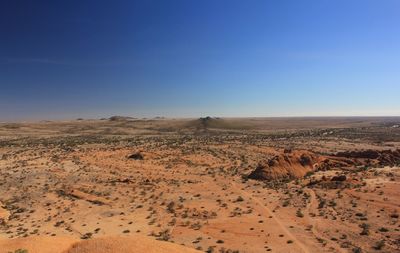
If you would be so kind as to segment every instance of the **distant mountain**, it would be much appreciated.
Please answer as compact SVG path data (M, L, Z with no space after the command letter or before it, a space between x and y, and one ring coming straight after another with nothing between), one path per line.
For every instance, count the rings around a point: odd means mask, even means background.
M237 120L225 119L217 117L212 117L208 116L206 117L202 117L198 119L190 121L185 127L199 129L199 130L216 129L238 130L247 128L248 126L244 124L244 122Z
M127 121L134 120L137 118L126 116L113 116L109 118L109 121Z

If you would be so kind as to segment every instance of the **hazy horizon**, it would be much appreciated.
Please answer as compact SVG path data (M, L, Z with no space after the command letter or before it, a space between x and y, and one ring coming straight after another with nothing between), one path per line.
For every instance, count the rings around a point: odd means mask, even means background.
M65 2L45 1L36 2L6 1L0 5L0 122L108 117L115 115L146 117L194 118L207 116L226 117L400 116L400 26L400 2L394 0L308 1L177 1L69 1Z
M142 120L192 120L209 117L216 119L239 119L237 120L244 119L242 120L251 119L257 119L261 120L266 119L276 120L283 119L300 119L330 119L334 120L341 119L345 120L350 119L383 119L387 120L392 119L399 120L400 116L396 115L378 115L374 116L352 115L342 115L322 116L318 115L314 116L219 116L205 115L185 117L175 116L177 117L169 116L147 116L123 115L115 115L111 115L95 117L80 117L58 118L41 118L6 120L1 120L0 118L0 123L6 124L9 123L28 123L51 122L62 122L77 121L81 120L86 121L108 120L115 116L139 121Z

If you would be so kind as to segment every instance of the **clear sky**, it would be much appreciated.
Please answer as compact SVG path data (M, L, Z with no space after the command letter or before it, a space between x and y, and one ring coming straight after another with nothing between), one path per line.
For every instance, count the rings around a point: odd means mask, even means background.
M55 119L85 117L102 117L114 115L183 117L214 116L311 116L356 115L400 115L400 0L241 0L207 0L77 1L30 1L10 0L0 2L0 120L43 119Z

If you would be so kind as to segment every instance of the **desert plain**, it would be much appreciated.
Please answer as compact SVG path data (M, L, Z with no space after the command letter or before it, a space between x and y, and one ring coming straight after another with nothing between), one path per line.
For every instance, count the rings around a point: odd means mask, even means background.
M6 123L0 123L0 253L151 252L270 252L293 253L345 252L400 252L400 117L224 118L207 117L197 119L135 118L115 116L107 119Z

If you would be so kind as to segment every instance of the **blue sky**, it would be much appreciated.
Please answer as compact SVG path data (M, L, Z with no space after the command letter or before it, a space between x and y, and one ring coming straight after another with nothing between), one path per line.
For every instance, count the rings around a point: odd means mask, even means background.
M394 0L290 0L268 1L209 0L77 1L14 1L0 2L0 120L51 119L86 117L103 117L113 115L187 117L211 116L322 116L353 115L400 115L400 1Z

